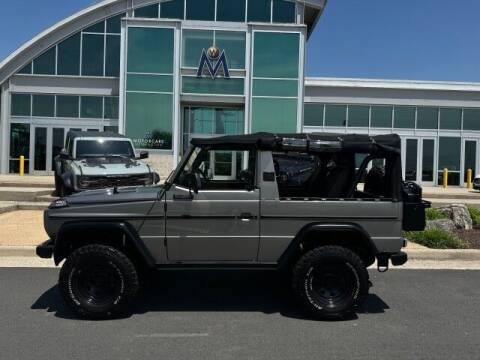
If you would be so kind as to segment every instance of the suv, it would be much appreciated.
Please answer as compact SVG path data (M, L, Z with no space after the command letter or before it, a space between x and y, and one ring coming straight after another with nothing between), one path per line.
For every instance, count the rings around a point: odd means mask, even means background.
M408 257L401 249L407 244L401 230L419 231L425 228L425 209L430 204L421 200L421 190L416 184L402 182L400 138L396 135L382 136L315 134L278 135L262 133L249 135L192 140L190 150L162 186L88 191L55 201L45 213L45 229L51 239L37 247L37 255L43 258L53 258L57 265L66 258L59 276L59 287L65 300L79 315L89 318L105 318L116 316L127 310L139 290L139 270L146 268L163 269L265 269L282 270L290 275L294 292L300 303L316 318L342 318L353 312L366 298L370 284L367 268L376 261L379 270L386 271L390 265L403 265Z
M158 183L160 179L157 173L153 172L150 167L139 160L148 158L148 152L141 152L140 156L136 159L134 148L131 140L121 135L109 132L93 132L69 131L66 138L66 146L54 160L55 166L55 184L56 194L61 197L66 196L74 192L120 186L129 186L150 185Z

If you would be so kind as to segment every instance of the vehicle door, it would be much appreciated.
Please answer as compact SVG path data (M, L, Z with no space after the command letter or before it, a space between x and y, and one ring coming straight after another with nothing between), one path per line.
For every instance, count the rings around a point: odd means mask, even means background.
M253 262L257 260L259 240L259 204L260 192L255 186L255 151L208 150L198 148L193 151L183 167L178 173L166 195L166 231L168 259L173 262Z

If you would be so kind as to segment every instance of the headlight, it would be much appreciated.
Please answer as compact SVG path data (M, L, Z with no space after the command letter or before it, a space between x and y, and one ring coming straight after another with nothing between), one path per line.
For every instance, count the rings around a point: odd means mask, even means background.
M50 204L49 209L56 209L61 208L68 207L68 202L64 199L57 199Z

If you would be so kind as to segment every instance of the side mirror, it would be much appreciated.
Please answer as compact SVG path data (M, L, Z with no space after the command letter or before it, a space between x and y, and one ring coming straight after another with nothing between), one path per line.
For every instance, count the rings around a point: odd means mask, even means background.
M161 179L160 180L160 175L156 172L155 172L151 175L153 175L153 184L157 184L159 183Z
M141 151L138 157L137 158L138 160L147 159L149 156L149 152L147 151Z
M195 193L196 194L198 194L199 186L197 176L193 173L189 173L185 175L185 183L189 189Z
M62 149L59 154L60 159L65 160L71 160L71 156L70 155L66 149Z

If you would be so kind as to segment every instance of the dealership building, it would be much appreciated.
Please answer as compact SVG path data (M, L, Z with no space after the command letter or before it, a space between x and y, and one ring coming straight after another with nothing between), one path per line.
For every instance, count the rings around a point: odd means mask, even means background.
M402 137L403 166L406 178L427 185L439 184L444 168L448 168L450 185L464 186L466 170L480 171L480 84L464 83L320 78L304 78L306 44L322 14L327 0L104 0L62 21L31 40L0 63L0 173L18 173L20 155L25 157L27 174L52 174L52 160L61 150L68 130L116 131L131 137L137 149L150 150L150 161L164 178L183 155L191 138L259 132L325 132L378 134L397 133Z

